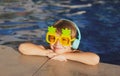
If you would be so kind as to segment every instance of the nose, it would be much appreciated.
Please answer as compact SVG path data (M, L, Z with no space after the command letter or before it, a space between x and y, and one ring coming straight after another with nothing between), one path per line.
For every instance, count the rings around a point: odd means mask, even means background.
M60 41L61 40L57 39L54 45L60 45Z

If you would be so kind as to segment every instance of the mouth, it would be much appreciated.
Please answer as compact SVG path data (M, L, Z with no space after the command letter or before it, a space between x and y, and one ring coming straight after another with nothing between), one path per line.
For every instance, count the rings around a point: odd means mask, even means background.
M61 47L54 47L54 50L60 50L64 48Z
M54 49L57 50L62 49L62 48L55 47Z
M64 49L60 47L54 47L54 52L58 54L62 54L64 51Z

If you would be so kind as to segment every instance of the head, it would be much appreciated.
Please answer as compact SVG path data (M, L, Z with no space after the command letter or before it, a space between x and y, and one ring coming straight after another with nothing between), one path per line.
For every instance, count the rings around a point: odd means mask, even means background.
M57 34L62 34L62 30L60 29L65 29L66 28L70 30L71 30L71 36L72 40L74 38L76 38L77 32L77 30L74 24L71 22L67 20L58 20L57 22L53 24L53 28L54 26L57 30L56 31Z
M77 30L73 22L69 21L70 20L66 20L62 19L64 20L59 20L53 24L53 28L56 30L54 30L55 34L53 35L56 35L56 39L57 38L54 43L50 43L50 46L53 51L60 54L67 52L71 52L72 50L72 44L76 38L77 32ZM52 36L50 36L51 40L54 39ZM68 31L64 33L63 29L64 30ZM69 34L69 35L66 34L70 33ZM65 45L68 44L70 45ZM65 36L65 39L64 38ZM64 42L65 41L65 44ZM70 43L67 43L68 42Z

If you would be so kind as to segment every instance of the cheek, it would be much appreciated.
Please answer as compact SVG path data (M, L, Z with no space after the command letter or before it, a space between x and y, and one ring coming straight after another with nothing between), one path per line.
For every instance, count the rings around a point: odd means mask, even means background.
M67 51L71 50L71 47L65 47L63 48Z

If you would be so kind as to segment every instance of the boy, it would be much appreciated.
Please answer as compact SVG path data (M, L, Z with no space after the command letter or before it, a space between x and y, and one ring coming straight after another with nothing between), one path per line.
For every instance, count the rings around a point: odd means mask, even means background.
M33 55L46 56L50 58L55 60L64 61L71 60L80 62L86 64L91 65L95 65L99 63L99 59L100 59L98 55L94 53L88 52L83 52L79 50L75 50L78 48L80 42L81 36L80 31L74 22L73 22L69 20L64 19L60 19L62 20L59 20L54 24L53 25L48 27L48 31L46 35L46 40L50 45L50 47L46 47L41 45L37 45L30 43L24 43L20 44L19 49L20 52L26 55Z

